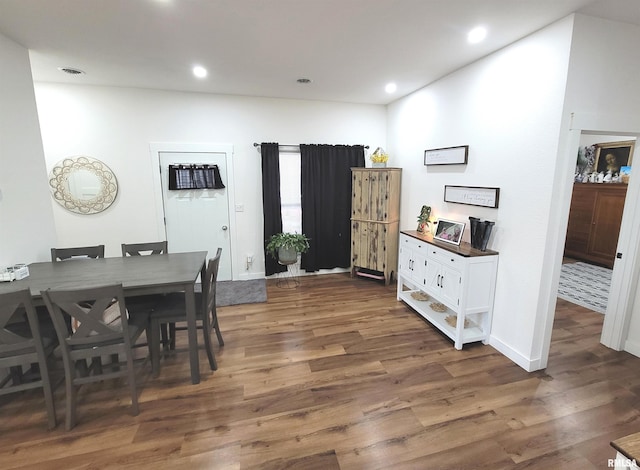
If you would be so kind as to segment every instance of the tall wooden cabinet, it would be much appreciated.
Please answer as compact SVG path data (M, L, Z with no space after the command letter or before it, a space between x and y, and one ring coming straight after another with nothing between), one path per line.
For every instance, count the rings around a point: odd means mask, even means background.
M627 188L627 184L583 183L574 183L565 247L565 256L594 263L612 268L614 263Z
M352 168L352 202L351 235L352 244L351 253L351 275L354 276L361 269L368 274L380 273L384 278L387 285L391 282L392 275L397 271L401 173L401 168Z

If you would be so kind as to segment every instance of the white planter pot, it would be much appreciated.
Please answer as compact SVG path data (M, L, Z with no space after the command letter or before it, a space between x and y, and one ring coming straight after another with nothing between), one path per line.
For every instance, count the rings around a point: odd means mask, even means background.
M280 247L278 250L278 259L279 263L284 264L292 264L297 262L297 253L295 249L291 248Z

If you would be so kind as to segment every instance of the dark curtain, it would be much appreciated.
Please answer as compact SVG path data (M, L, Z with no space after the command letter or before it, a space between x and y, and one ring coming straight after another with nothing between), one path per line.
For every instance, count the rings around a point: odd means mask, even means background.
M271 255L267 253L265 247L270 237L274 234L282 232L281 198L280 191L279 145L277 143L261 143L262 181L263 210L264 218L264 236L265 274L268 276L280 272L286 271L287 267L279 264Z
M364 146L326 145L308 145L300 144L301 161L302 231L310 240L310 250L302 256L302 266L308 273L322 269L350 268L351 230L351 167L365 167Z

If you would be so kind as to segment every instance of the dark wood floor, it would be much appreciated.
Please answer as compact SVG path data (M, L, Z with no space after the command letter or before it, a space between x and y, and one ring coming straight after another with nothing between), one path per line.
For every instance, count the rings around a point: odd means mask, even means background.
M77 428L66 433L62 421L54 431L47 431L41 392L36 391L0 401L0 468L72 468L375 469L604 469L614 454L609 441L640 430L640 360L624 352L615 352L599 344L603 316L559 299L549 365L546 370L528 374L489 346L478 344L456 351L450 342L395 298L395 289L371 280L351 279L346 275L304 277L296 290L279 289L270 280L267 303L220 308L220 320L226 344L218 353L219 371L209 372L205 354L201 353L202 384L190 386L187 354L177 355L164 361L159 379L151 379L148 364L141 377L139 416L130 416L127 388L118 380L81 388ZM59 421L64 417L63 386L56 391Z

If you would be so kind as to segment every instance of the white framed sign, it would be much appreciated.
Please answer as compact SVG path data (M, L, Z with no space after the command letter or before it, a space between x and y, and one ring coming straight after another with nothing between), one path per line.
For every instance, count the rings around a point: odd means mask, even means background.
M498 208L500 188L491 187L479 187L455 186L445 185L444 190L444 201L492 208Z
M460 146L426 150L424 154L424 165L439 165L462 164L466 164L467 162L469 145L464 146Z

